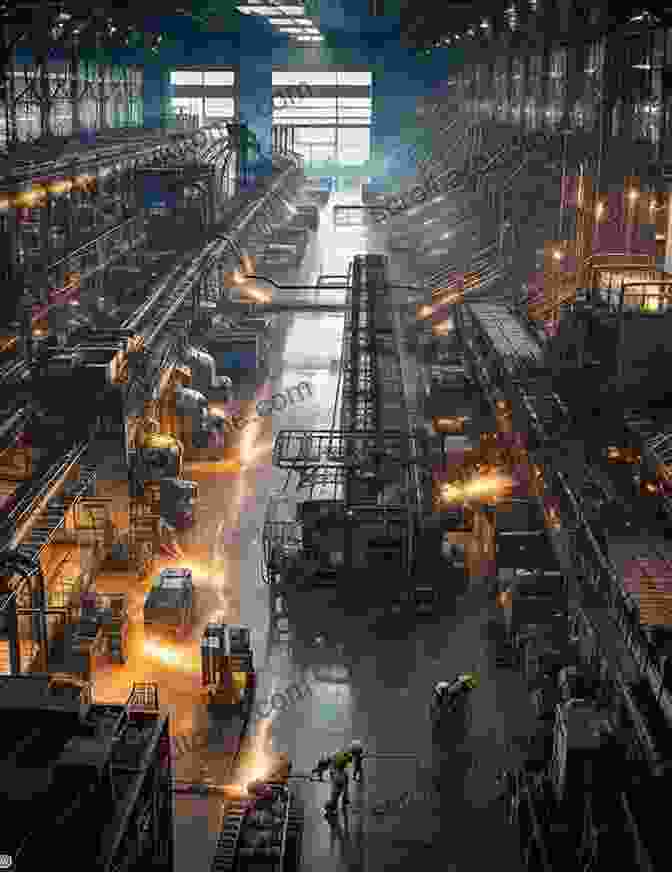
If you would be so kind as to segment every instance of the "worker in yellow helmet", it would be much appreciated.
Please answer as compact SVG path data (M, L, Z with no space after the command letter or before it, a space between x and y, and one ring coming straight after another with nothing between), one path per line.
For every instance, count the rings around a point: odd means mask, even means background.
M337 812L339 798L342 798L341 802L343 807L349 806L349 777L347 769L353 762L353 756L350 750L338 751L330 760L331 794L329 802L325 805L324 810L325 814L332 815Z
M470 692L478 686L478 677L474 672L458 674L452 682L442 681L437 683L434 688L430 713L433 722L437 723L445 712L453 709L460 701L464 701Z

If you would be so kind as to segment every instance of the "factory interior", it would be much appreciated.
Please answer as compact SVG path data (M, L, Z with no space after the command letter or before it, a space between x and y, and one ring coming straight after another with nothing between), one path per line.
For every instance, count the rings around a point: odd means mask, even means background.
M0 871L670 870L661 818L672 764L672 397L660 379L672 357L672 157L666 158L667 130L672 137L672 14L661 2L642 7L601 0L448 0L218 0L89 6L76 0L0 0L0 739Z

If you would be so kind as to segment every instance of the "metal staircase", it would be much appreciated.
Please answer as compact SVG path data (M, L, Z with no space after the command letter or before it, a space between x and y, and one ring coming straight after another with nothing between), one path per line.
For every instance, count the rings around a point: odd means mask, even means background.
M69 486L66 496L52 500L38 517L27 539L19 545L17 552L30 559L36 559L42 550L51 540L55 532L63 525L66 512L81 501L88 494L95 490L96 476L96 470L95 466L80 464L80 474L78 479Z

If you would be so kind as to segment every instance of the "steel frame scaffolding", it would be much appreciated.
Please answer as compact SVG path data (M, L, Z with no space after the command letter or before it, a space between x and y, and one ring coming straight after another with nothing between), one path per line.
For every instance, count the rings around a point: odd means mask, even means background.
M419 458L412 456L414 441L409 434L407 420L392 428L383 394L390 391L391 380L383 378L380 361L389 353L393 334L390 316L385 259L380 255L355 256L351 267L336 410L340 406L340 428L320 431L280 431L274 444L273 463L279 467L297 475L297 487L308 500L321 500L345 514L345 566L354 566L354 529L378 530L378 537L401 545L400 563L407 575L413 570L415 532L421 508L413 502L413 469ZM281 521L276 518L277 501L272 501L264 528L265 580L272 583L282 577L288 555L310 557L298 519ZM386 481L396 484L402 497L392 504L379 499ZM398 393L402 382L400 370L393 381Z

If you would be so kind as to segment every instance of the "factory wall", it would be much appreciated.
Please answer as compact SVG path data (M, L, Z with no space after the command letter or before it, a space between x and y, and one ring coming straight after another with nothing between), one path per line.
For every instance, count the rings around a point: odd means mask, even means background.
M369 20L371 32L361 32L362 10L348 12L348 4L344 0L319 11L319 20L327 39L318 46L298 47L273 31L270 24L255 16L236 15L223 23L228 32L205 31L183 17L161 18L161 27L171 35L164 39L155 58L148 46L107 52L111 61L117 64L140 64L144 66L144 125L158 128L168 107L169 95L169 71L177 66L233 65L239 68L240 115L256 135L262 155L270 155L272 138L272 118L270 110L272 66L330 65L366 67L373 71L372 160L365 173L396 188L398 179L415 173L416 153L422 151L423 133L416 120L416 98L434 93L450 70L462 63L461 51L447 48L425 56L400 45L398 21L394 18ZM17 63L31 64L31 53L23 45L17 55Z
M400 46L398 26L392 30L389 20L382 32L360 33L361 20L343 15L334 23L320 8L320 21L327 37L322 44L305 49L290 43L287 38L274 33L270 25L255 16L239 16L236 22L236 32L227 34L203 34L183 23L184 38L161 52L161 63L145 69L146 124L157 123L163 100L168 97L168 70L178 65L195 64L233 65L239 68L240 118L249 124L256 135L262 154L270 154L272 141L271 78L273 66L332 65L370 68L373 73L372 162L367 170L374 180L385 180L394 187L398 179L415 173L416 154L426 148L423 131L416 122L417 97L444 93L441 85L449 71L462 63L462 50L445 48L426 57ZM338 32L327 30L330 23L339 28ZM333 18L334 10L330 4L329 13Z

